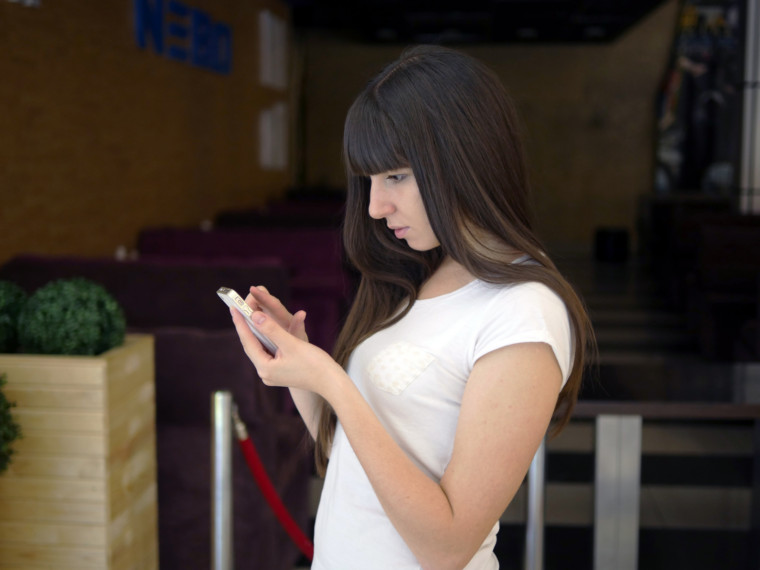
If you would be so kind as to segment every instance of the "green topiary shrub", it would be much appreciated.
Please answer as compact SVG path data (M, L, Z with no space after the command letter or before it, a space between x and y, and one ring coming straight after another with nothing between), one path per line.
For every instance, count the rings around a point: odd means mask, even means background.
M22 309L28 298L28 294L20 287L16 284L9 281L0 281L0 353L15 353L18 347L17 330L18 317Z
M0 473L2 473L9 467L11 455L15 452L12 448L13 442L21 437L21 431L20 427L13 419L9 410L16 404L7 400L3 392L3 386L7 381L3 373L0 377Z
M100 285L84 278L54 280L40 288L30 296L19 316L18 329L20 349L27 353L77 355L96 355L124 343L126 324L124 314L118 302Z

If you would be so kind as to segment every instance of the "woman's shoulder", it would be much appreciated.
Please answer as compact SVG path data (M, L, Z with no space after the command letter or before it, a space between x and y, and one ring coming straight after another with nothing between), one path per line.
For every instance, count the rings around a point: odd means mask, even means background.
M481 280L477 280L477 284L475 288L480 290L482 294L493 298L512 299L560 299L559 295L547 285L538 281L529 281L514 283L491 283Z
M530 281L512 284L491 284L483 282L479 282L477 289L481 290L479 302L482 317L488 321L495 319L508 318L513 321L525 318L539 318L543 320L546 315L553 314L565 315L567 308L561 297L547 285L536 281Z

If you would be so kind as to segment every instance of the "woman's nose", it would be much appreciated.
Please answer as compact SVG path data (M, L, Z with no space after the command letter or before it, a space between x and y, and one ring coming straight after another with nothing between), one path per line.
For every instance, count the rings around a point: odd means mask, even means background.
M368 210L369 216L375 219L383 219L393 211L393 206L389 200L383 195L383 191L379 186L379 182L372 179L370 189L370 197Z

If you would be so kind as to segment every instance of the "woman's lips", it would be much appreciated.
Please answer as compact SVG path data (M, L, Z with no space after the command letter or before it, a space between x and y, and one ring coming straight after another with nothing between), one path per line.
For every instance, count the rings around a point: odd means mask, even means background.
M399 228L394 228L394 234L397 239L403 239L406 235L409 230L409 227L403 227Z

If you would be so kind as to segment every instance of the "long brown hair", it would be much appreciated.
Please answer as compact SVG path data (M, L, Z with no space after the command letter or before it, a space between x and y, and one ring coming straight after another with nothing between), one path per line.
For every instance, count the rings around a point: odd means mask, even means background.
M352 352L367 337L401 319L415 302L421 284L432 275L447 255L476 277L489 283L510 284L536 281L546 284L562 298L569 312L574 341L574 366L556 404L553 434L565 427L578 396L588 351L594 349L593 334L583 303L549 258L534 232L530 209L528 175L516 110L503 84L493 72L477 60L458 51L437 46L419 46L407 50L368 84L349 109L345 124L343 149L348 185L343 235L347 256L362 276L354 302L335 345L334 356L345 367ZM431 251L415 251L393 236L384 221L369 218L369 175L404 167L412 169L431 225L441 246ZM322 404L315 456L319 472L324 473L337 418L326 402ZM508 263L510 251L528 254L534 263Z

